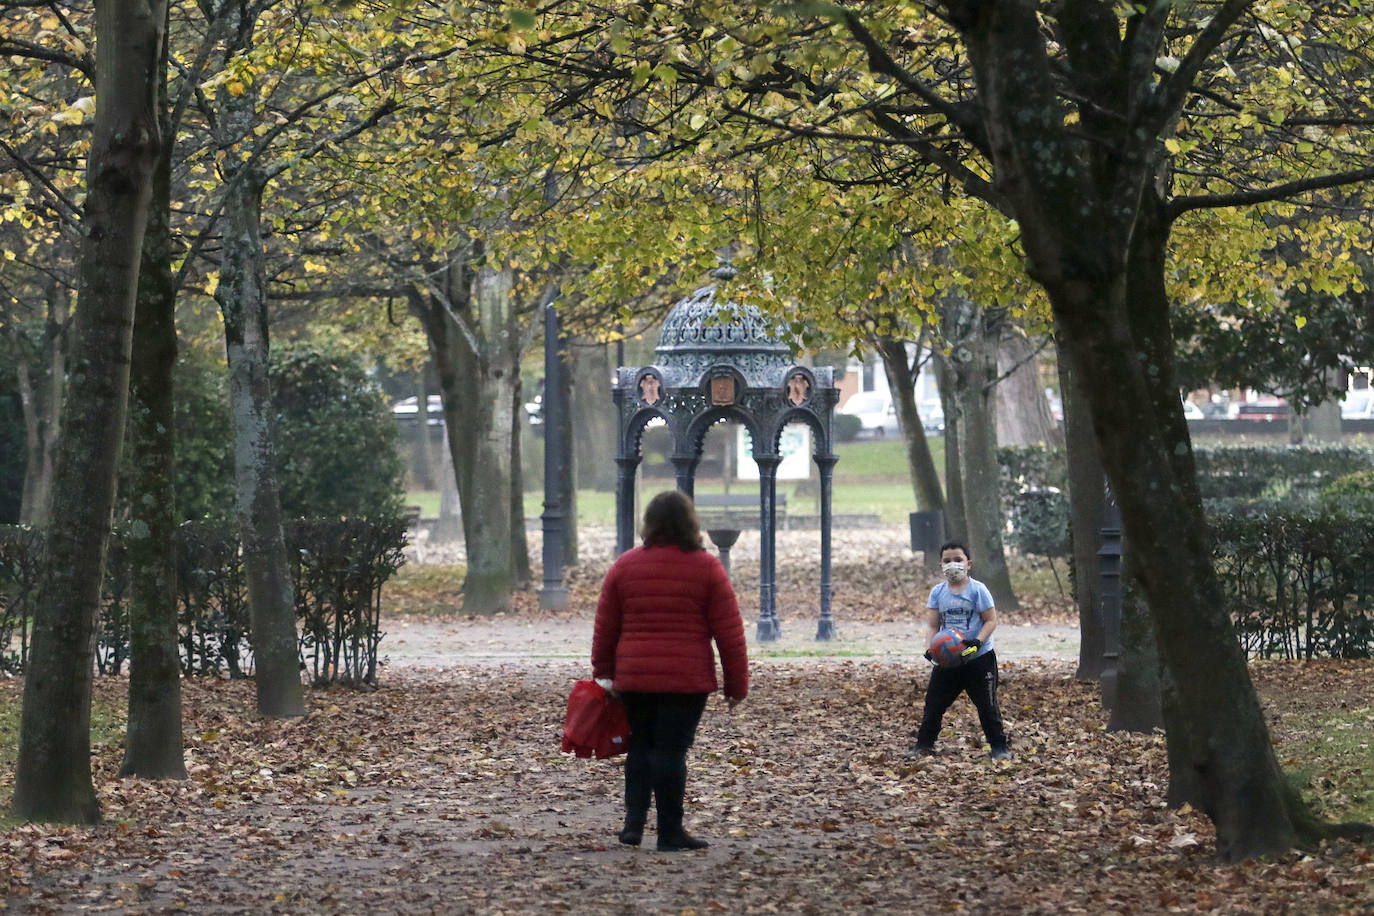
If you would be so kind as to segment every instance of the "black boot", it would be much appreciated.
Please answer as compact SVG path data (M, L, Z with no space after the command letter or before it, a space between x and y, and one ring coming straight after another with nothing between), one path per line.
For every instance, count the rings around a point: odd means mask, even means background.
M658 822L657 850L661 852L672 852L707 848L708 842L689 835L683 827L686 774L685 753L671 761L662 761L668 765L655 772L654 791Z
M647 754L632 747L626 761L625 776L625 804L626 810L623 827L618 836L619 843L636 847L641 844L652 792L651 773Z

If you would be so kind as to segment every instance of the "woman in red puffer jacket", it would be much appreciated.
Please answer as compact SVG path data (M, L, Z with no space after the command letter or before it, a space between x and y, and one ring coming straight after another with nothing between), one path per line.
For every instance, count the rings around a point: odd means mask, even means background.
M625 821L618 840L629 845L641 844L651 794L656 803L659 852L705 848L708 842L691 836L683 829L686 759L709 694L718 688L712 639L720 655L728 707L733 710L748 694L749 675L744 629L730 580L718 559L703 549L695 508L685 493L670 491L656 495L645 509L641 547L625 552L606 575L598 604L592 646L593 677L622 696L631 730L625 769Z

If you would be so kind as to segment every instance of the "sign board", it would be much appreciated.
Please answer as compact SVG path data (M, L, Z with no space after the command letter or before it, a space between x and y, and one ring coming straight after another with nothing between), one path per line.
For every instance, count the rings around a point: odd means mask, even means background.
M777 480L808 480L813 466L812 453L812 437L810 427L803 423L793 423L784 428L778 448L782 458L777 471ZM752 441L747 427L741 424L737 428L736 451L736 480L759 480L758 467L752 456Z

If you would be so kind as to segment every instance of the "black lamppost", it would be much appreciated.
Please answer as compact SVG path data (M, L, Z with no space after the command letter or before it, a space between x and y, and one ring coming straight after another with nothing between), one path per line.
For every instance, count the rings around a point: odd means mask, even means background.
M563 461L566 448L563 419L567 406L563 402L562 367L558 317L552 299L545 306L545 375L542 405L544 436L544 509L542 516L543 545L542 549L543 583L540 593L540 608L548 610L564 610L568 604L569 593L563 582L564 550L564 530L566 522L566 510L563 497Z
M1123 529L1120 509L1108 484L1104 484L1103 518L1099 533L1099 581L1100 609L1104 637L1103 664L1100 680L1103 706L1110 709L1116 706L1120 655L1122 611L1123 598L1121 581L1123 548Z

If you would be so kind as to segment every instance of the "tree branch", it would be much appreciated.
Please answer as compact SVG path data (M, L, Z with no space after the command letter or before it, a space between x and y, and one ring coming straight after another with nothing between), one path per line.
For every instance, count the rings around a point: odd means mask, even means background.
M1253 205L1284 199L1315 191L1357 183L1374 179L1374 166L1361 169L1313 177L1251 190L1222 195L1204 195L1175 198L1165 205L1165 219L1170 222L1188 211Z

